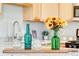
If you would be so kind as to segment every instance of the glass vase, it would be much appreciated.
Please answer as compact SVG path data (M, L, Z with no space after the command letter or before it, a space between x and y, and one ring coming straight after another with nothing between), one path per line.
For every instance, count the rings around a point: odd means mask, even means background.
M51 40L51 49L54 50L59 50L60 48L60 38L58 36L58 31L60 30L54 30L54 35Z

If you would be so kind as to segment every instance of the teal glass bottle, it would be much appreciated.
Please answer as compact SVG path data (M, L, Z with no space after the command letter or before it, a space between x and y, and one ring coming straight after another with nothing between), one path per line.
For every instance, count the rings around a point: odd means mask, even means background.
M26 24L26 32L24 36L24 45L25 49L31 49L32 43L32 36L30 32L30 29L29 24Z
M54 50L59 50L60 48L60 38L58 36L58 30L54 30L54 36L52 37L51 44L51 49Z

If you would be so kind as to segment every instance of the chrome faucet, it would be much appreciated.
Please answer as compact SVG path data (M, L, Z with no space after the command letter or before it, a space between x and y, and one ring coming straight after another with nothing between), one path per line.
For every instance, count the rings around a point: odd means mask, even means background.
M21 46L22 36L18 34L21 33L21 29L20 24L18 21L14 21L12 25L13 25L12 32L12 46L15 48L20 48ZM17 24L18 31L15 29L15 27ZM16 30L17 32L15 32Z
M12 28L11 29L13 30L11 31L11 36L10 37L8 37L8 45L13 48L13 47L16 47L17 48L17 47L21 47L21 42L22 42L22 35L20 35L21 34L21 27L20 27L20 24L19 21L16 20L16 21L15 21L12 23ZM16 30L16 28L18 29ZM17 27L16 26L17 26ZM15 27L16 27L16 28Z
M20 28L21 30L20 25L18 21L14 21L13 26L12 33L12 37L13 41L14 39L18 39L17 38L18 33L15 33L16 30L15 29L16 23L18 25L18 29L20 30ZM20 40L22 39L21 37ZM17 31L19 32L21 31Z

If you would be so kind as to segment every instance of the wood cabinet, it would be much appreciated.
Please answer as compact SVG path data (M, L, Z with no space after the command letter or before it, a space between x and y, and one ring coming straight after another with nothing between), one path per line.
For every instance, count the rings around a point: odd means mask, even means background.
M63 18L67 20L71 20L73 17L73 7L72 3L58 3L60 4L56 3L15 3L12 5L15 5L23 7L23 16L24 20L32 20L36 17L40 17L41 21L43 21L43 19L47 18L49 16L58 16ZM0 15L2 12L2 3L0 3Z
M31 7L23 7L23 20L32 20L33 18L33 8Z
M58 3L46 3L42 4L42 18L44 19L48 17L49 16L58 16Z
M49 16L58 16L63 18L69 21L72 20L73 16L73 7L72 3L45 3L43 4L42 5L42 17L43 19L48 17Z
M33 2L32 7L24 7L23 10L24 20L32 20L36 17L41 17L41 3L34 3Z
M2 3L0 3L0 15L2 12Z
M41 17L42 12L40 11L42 11L42 7L41 3L34 3L33 6L33 17Z
M6 3L4 4L14 5L24 7L32 7L32 4L30 3Z
M56 3L35 3L31 4L34 5L32 7L24 8L24 20L32 20L36 17L40 17L40 20L43 21L43 19L47 18L49 16L58 16L58 4Z
M73 7L72 3L60 3L59 6L59 16L69 21L72 20L73 16Z
M32 3L32 6L30 7L24 7L23 11L24 19L25 20L32 20L36 17L40 17L41 18L41 22L42 21L48 17L49 16L58 16L63 18L67 20L71 20L73 17L73 8L72 3Z

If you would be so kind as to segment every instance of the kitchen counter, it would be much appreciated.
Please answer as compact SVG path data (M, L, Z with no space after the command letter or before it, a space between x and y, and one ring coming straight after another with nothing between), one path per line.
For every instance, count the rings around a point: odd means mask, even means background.
M79 56L79 48L78 50L77 48L78 52L74 52L64 53L3 53L3 50L6 48L12 48L12 46L7 42L1 42L0 45L0 56L32 56L30 55L35 56Z
M36 49L27 49L29 50L22 49L18 48L20 49L16 48L5 48L3 51L3 53L65 53L74 52L78 52L78 50L74 48L60 48L60 50L52 50L48 48L42 48L38 49L40 48Z
M46 50L30 50L32 51L28 50L25 52L25 50L21 49L23 50L19 49L20 50L16 49L11 49L13 50L9 50L9 53L7 49L6 53L3 53L3 55L12 56L32 56L30 55L35 56L73 56L71 55L75 56L79 55L79 50L78 49L76 50L69 49L65 50L67 49L62 49L59 51L57 50L52 52L48 50L44 49ZM16 51L17 50L19 51ZM41 52L40 53L40 51L41 51ZM47 52L46 53L46 51L47 51ZM62 51L63 51L63 52L62 53ZM7 52L8 52L8 53L7 54Z
M51 55L49 56L54 55L62 55L60 56L67 55L79 55L79 51L78 53L79 50L74 48L65 48L62 42L61 47L61 49L59 50L52 50L48 47L45 48L45 47L38 49L40 48L37 49L27 50L16 48L18 49L14 48L4 48L3 51L4 53L2 54L13 55L11 56L16 55L14 56L19 55L24 55L22 56L31 55Z
M25 50L24 48L5 48L3 49L3 53L65 53L74 52L78 52L78 49L74 48L67 48L65 47L65 43L61 43L60 45L60 49L58 50L51 50L51 43L47 44L49 45L44 45L44 43L41 47L37 48L34 48Z

